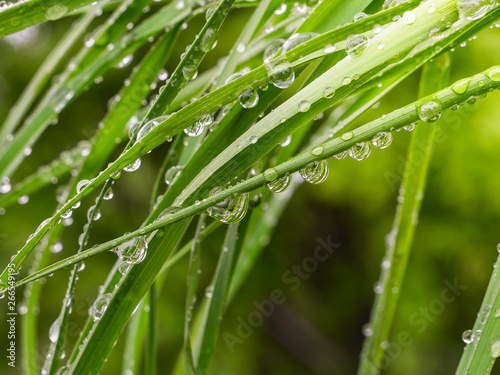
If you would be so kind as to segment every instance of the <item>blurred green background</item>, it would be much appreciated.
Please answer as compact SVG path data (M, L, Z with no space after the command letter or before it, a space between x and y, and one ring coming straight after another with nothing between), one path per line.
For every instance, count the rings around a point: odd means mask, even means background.
M385 150L374 150L366 162L330 159L330 177L321 185L303 185L295 192L268 245L240 292L226 312L220 331L235 334L240 321L256 310L255 304L267 300L274 289L281 290L286 299L244 342L235 344L231 352L221 336L212 365L211 374L350 374L355 372L363 339L362 326L368 321L384 248L384 237L390 230L395 213L398 182L406 157L409 132L395 132L392 146ZM495 92L455 112L447 111L439 122L442 132L437 143L419 224L394 326L386 374L448 374L454 372L463 349L462 332L472 327L497 256L496 246L500 239L500 92ZM17 182L91 134L106 112L106 103L120 88L130 68L123 70L112 70L104 78L104 82L93 87L61 114L59 125L48 128L11 182ZM138 227L147 214L151 187L165 150L161 149L144 158L139 172L124 175L114 187L115 198L103 206L101 219L94 227L90 245L102 242ZM2 121L44 58L71 24L71 18L39 27L33 40L0 41L0 117ZM176 362L182 340L187 262L185 258L170 271L160 298L159 373L168 373ZM34 194L27 204L11 207L0 219L0 264L5 265L12 254L20 248L42 220L50 215L56 204L57 184ZM456 80L479 72L500 62L500 28L491 28L483 31L464 48L458 46L452 55L452 79ZM77 286L76 303L72 317L73 328L81 327L87 316L87 312L116 257L110 253L89 260ZM46 279L39 319L40 357L44 355L48 346L48 330L59 311L69 272L64 270ZM294 290L282 278L285 273L313 254L318 238L329 238L341 246ZM360 125L416 99L419 74L414 74L359 120ZM242 25L250 14L248 10L237 10L224 23L217 48L208 55L202 66L212 66L227 53ZM201 295L214 269L224 232L220 229L203 244ZM64 233L64 250L52 258L58 260L73 253L77 247L77 238L85 221L85 208L74 214L74 223ZM447 281L467 286L455 300L435 310ZM123 340L119 341L102 373L115 375L119 370ZM198 18L184 32L176 57L193 38L200 25ZM6 344L6 328L0 334L3 351ZM166 69L171 72L177 63L175 56ZM4 367L1 374L19 373ZM3 301L0 305L1 316L6 317ZM401 333L406 337L403 344L398 338Z

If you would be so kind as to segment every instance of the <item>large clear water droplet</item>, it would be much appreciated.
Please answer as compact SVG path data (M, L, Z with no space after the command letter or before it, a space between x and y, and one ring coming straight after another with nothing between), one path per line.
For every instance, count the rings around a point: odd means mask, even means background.
M360 142L358 143L357 143L349 149L349 156L355 160L360 161L364 160L370 155L371 151L370 146L368 142Z
M57 340L59 336L60 329L61 323L61 319L59 316L53 323L50 328L49 331L49 338L51 342L55 343Z
M372 144L376 147L381 149L385 149L386 148L391 144L392 140L392 136L391 132L379 132L372 140Z
M263 60L265 64L269 63L272 59L276 57L282 49L285 42L283 39L278 39L273 41L272 41L270 45L265 49L263 57Z
M257 105L259 98L257 91L250 87L248 87L248 88L244 90L238 95L238 99L243 108L253 108Z
M355 34L357 35L352 35L348 37L345 45L345 49L346 53L350 56L355 56L359 55L365 51L368 46L368 39L365 35L359 34Z
M468 87L470 83L470 79L464 79L466 80L461 80L453 84L451 87L452 90L455 94L460 95L464 94L467 90Z
M431 123L437 121L441 117L442 107L441 103L437 100L432 100L427 102L423 104L418 107L418 114L420 119L425 122Z
M273 192L278 193L284 192L290 185L291 181L291 177L288 173L286 175L267 184L268 188Z
M110 293L99 296L97 299L94 303L90 310L90 314L95 322L99 321L101 319L105 312L107 308L112 297L112 293Z
M179 176L183 169L183 166L177 165L178 166L174 166L168 169L165 174L165 182L168 186L172 185L177 178Z
M475 339L475 334L471 329L464 331L462 335L462 339L465 344L469 344L473 342Z
M203 131L204 127L198 122L196 122L196 123L184 129L185 134L186 134L191 137L195 137L201 135Z
M88 185L89 185L90 181L88 180L82 180L78 182L77 187L76 189L78 194Z
M200 49L204 52L206 53L213 49L216 43L217 39L217 34L216 30L212 28L208 28L202 37L200 43Z
M299 173L304 180L310 183L317 184L325 181L328 176L329 172L328 164L326 160L322 160L320 161L316 161L311 163L304 168L299 171Z
M141 159L139 158L138 157L135 161L126 166L123 170L127 172L133 172L139 169L141 165Z
M120 259L124 261L129 264L137 264L143 261L147 255L147 251L148 245L147 240L145 236L141 236L136 238L129 240L119 245L115 251L114 251Z
M245 194L237 195L235 194L231 196L227 197L222 201L217 203L213 206L207 209L208 214L214 218L222 222L222 223L231 224L241 221L247 212L249 199L249 193L243 193ZM215 187L210 193L210 197L223 191L224 189L220 187Z
M293 83L295 78L295 73L291 64L285 59L279 59L281 60L269 62L266 66L268 75L272 82L274 86L278 88L283 89L290 87Z
M273 181L277 179L278 177L278 173L276 169L274 168L270 168L266 170L265 170L263 174L263 175L267 182L268 181Z

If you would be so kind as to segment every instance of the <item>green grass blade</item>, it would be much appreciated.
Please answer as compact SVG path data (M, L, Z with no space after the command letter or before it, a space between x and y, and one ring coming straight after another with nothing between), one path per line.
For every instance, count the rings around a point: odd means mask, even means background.
M455 374L457 375L476 374L490 374L499 355L500 335L500 321L498 318L500 314L500 279L498 276L498 270L500 266L500 256L494 265L493 272L488 285L486 292L471 333L469 342L465 347ZM497 247L500 252L500 243Z
M47 21L51 21L59 19L65 16L70 12L79 8L92 4L94 0L66 0L62 2L54 0L29 0L31 1L21 2L7 9L0 12L0 38L5 36L27 28Z
M370 333L365 341L361 357L361 363L357 374L379 374L385 353L382 343L388 340L402 285L417 224L424 193L434 145L434 139L438 129L438 124L421 122L414 130L409 148L401 189L401 193L392 230L388 237L386 252L383 263L381 278L379 283L380 291L376 296L369 325ZM450 63L448 55L446 54L424 66L421 82L419 96L425 96L448 85ZM418 152L420 163L416 164L412 162L416 156Z
M215 273L212 286L212 290L207 293L208 303L205 316L203 318L202 324L197 336L197 340L194 353L196 360L196 372L202 375L207 373L209 362L213 353L217 339L220 322L224 308L230 282L232 260L238 233L239 224L233 224L228 227L226 236Z
M156 285L156 283L153 283L150 288L149 293L149 311L148 316L149 316L147 349L145 359L145 374L150 375L154 375L158 372L156 371L157 357L157 344L159 324L159 316L158 295Z

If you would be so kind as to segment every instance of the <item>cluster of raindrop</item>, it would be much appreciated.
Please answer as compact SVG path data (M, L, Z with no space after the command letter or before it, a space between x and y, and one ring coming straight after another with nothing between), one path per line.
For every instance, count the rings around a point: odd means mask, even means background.
M217 203L213 206L207 209L209 215L223 223L228 224L232 224L241 221L245 215L248 209L249 199L249 193L244 193L242 194L233 194L228 196L223 200ZM210 191L210 196L213 196L223 192L225 188L219 187L215 187Z
M185 134L186 134L191 137L195 137L201 135L203 132L204 128L209 127L213 124L214 120L214 118L213 114L209 113L205 114L198 117L196 123L184 129Z

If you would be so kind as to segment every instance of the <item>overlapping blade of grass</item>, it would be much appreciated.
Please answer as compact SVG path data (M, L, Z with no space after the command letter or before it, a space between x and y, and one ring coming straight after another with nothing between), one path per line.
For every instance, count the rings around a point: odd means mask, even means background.
M199 237L205 221L204 215L199 217L195 235L191 245L189 268L187 278L187 288L185 308L184 338L183 363L185 374L193 375L196 374L196 368L195 361L193 357L191 339L191 323L195 301L196 301L196 290L197 288L200 270L200 248Z
M48 57L44 61L36 73L25 88L15 105L11 107L5 121L0 129L0 149L4 148L9 134L13 134L19 124L36 98L55 71L69 50L88 28L90 24L94 19L96 15L95 11L90 11L85 14L77 21L56 46Z
M400 196L393 227L387 238L386 247L386 253L383 260L381 278L378 286L381 290L376 296L368 329L369 333L364 344L358 374L379 374L385 352L382 343L388 340L402 285L419 216L424 193L434 145L434 139L439 127L438 123L430 123L420 122L413 131L407 157ZM425 96L448 85L450 62L449 55L445 54L424 66L420 86L419 96ZM415 164L416 154L421 162Z
M65 16L70 12L79 8L92 4L94 0L65 0L64 2L52 0L28 0L30 1L20 2L0 12L0 38L5 36L27 28L47 21L51 21L59 19Z
M336 98L330 100L322 97L322 91L317 89L314 84L309 85L307 91L296 96L269 115L251 133L256 133L258 128L264 129L277 140L275 144L279 143L284 137L309 118L313 118L319 113L350 93L384 67L384 56L386 65L392 58L416 43L415 35L408 33L408 39L396 43L388 34L396 32L403 26L403 22L397 22L383 32L379 34L374 38L388 39L386 49L380 50L378 59L370 59L368 66L363 63L364 59L356 59L359 64L351 64L348 58L344 63L331 68L329 79L321 78L323 86L331 80L332 89L338 88ZM101 184L114 173L188 126L194 123L198 116L215 111L222 106L235 100L242 87L246 87L259 84L267 81L266 68L263 66L248 74L203 97L174 114L146 135L141 141L137 143L113 163L77 195L70 200L50 221L39 230L18 255L16 260L20 263L40 238L59 217L66 210ZM312 50L324 45L330 34L326 33L290 51L287 56L292 63L302 61L299 57ZM407 25L414 33L423 36L428 27L439 25L443 22L440 17L447 18L439 13L428 14L420 7L422 23L413 28ZM245 159L244 151L249 151L255 155L264 153L261 145L271 146L263 141L248 148L249 139L243 141L240 158ZM315 100L310 103L318 102L313 106L314 110L303 113L299 112L297 102L303 96L305 100L310 94ZM349 72L356 76L365 69L365 73L354 83L350 85L342 85L342 81ZM453 5L447 2L443 12L455 16ZM347 26L331 33L335 35L341 35L351 29ZM281 119L290 115L294 118L288 118L286 126L281 123ZM223 154L216 162L228 156ZM230 148L226 153L234 152L234 148ZM260 136L257 134L248 134L248 136ZM203 189L206 195L208 187ZM426 19L431 18L435 24ZM284 109L288 113L281 113Z
M233 224L228 226L226 236L212 283L207 295L208 303L197 337L194 353L197 373L203 375L207 373L209 362L214 351L221 319L226 300L230 282L231 270L238 232L239 224Z
M500 256L493 266L493 271L479 311L475 322L471 330L463 334L467 342L455 373L456 375L475 374L490 374L497 359L500 355L500 279L497 272L500 268ZM500 244L498 244L497 248L500 253Z
M463 94L457 95L454 90L450 87L423 98L418 101L396 110L384 117L373 121L350 132L348 140L343 137L337 137L315 147L315 152L311 149L285 162L246 180L219 193L212 195L197 204L193 204L128 234L85 251L77 256L71 256L62 261L55 263L41 272L31 275L20 281L15 285L22 285L66 267L77 262L111 249L118 245L135 237L153 232L172 224L177 223L202 212L208 208L234 194L239 194L251 191L263 186L269 182L290 173L296 172L314 161L322 160L344 151L360 142L367 141L371 139L381 132L390 132L420 120L417 109L421 104L432 100L439 100L444 111L454 105L464 103L469 97L483 95L500 87L500 66L494 66L486 71L466 79L469 83L468 87Z

